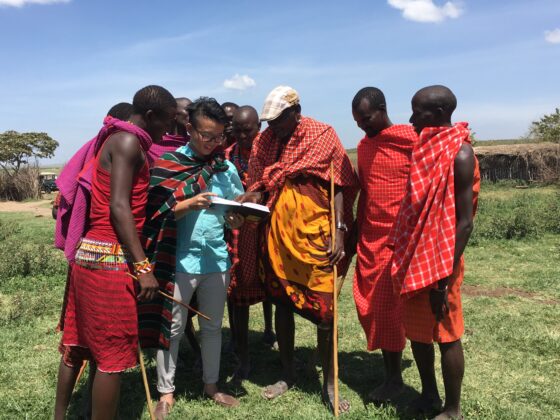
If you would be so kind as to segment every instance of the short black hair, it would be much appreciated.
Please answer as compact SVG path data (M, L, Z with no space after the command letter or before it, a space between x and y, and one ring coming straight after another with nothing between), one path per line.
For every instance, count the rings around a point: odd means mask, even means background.
M128 120L132 114L133 110L133 105L127 102L121 102L111 107L107 114L107 115L118 119L124 121Z
M166 89L160 86L154 85L149 85L139 90L134 96L132 104L134 113L144 115L147 111L151 110L157 114L161 115L169 108L176 108L176 101L172 94Z
M189 116L189 120L195 127L199 117L204 117L219 123L219 124L226 125L229 121L225 112L218 102L214 98L206 97L200 97L190 104L188 105L187 109Z
M223 108L230 107L236 109L240 108L238 107L240 106L232 102L225 102L220 106Z
M362 100L366 99L371 108L386 108L386 102L385 97L383 93L380 89L373 87L364 87L357 92L352 101L352 109L357 109L362 101Z

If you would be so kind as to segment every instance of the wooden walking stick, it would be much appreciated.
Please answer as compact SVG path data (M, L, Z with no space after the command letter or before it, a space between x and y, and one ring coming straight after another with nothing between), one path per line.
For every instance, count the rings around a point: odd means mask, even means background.
M87 360L84 360L75 381L74 388L75 390L75 388L79 382L83 374L88 363Z
M151 420L155 420L155 417L153 409L151 396L148 383L146 370L145 367L144 360L141 348L139 343L138 345L138 352L141 370L145 391L147 400L147 404L150 417Z
M158 294L184 307L188 310L193 312L203 318L207 320L211 320L209 317L185 303L162 291L158 289ZM138 278L131 273L127 272L126 274L136 281L138 281Z
M339 398L338 375L338 302L338 290L337 281L338 277L337 268L335 264L333 267L333 344L333 362L334 384L334 401L333 408L335 417L339 417ZM330 207L331 217L331 252L334 251L336 238L335 192L334 175L334 165L332 161L331 164Z

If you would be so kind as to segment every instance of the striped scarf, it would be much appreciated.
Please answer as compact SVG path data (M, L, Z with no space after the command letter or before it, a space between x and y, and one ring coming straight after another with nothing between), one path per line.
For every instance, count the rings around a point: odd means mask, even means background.
M173 296L174 292L174 284L176 252L176 222L173 210L177 203L205 191L211 177L217 172L227 171L228 166L221 154L217 154L208 160L201 160L194 157L190 157L178 152L170 152L164 154L154 165L151 176L146 213L146 221L143 228L143 244L146 255L155 265L154 273L162 290ZM170 333L172 309L172 301L159 297L147 303L139 303L138 309L139 321L139 337L143 348L158 347L168 350Z

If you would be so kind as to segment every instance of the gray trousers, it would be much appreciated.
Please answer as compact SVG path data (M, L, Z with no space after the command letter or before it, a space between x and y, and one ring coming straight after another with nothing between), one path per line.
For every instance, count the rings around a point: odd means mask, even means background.
M229 272L223 273L197 274L189 274L176 272L174 297L184 302L189 303L196 289L197 297L200 312L210 317L210 321L198 316L200 332L203 372L203 383L208 384L213 384L218 382L219 377L222 335L221 333L222 321L230 278ZM188 312L186 308L174 303L172 311L172 322L170 334L170 344L169 351L159 349L156 354L158 379L157 388L160 393L171 393L175 391L174 381L180 341L186 327Z

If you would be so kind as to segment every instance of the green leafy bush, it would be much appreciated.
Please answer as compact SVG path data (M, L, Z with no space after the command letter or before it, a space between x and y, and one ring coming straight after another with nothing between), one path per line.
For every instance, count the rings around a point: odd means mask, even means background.
M480 200L473 233L470 242L474 246L483 240L501 240L533 238L546 233L560 233L560 193L544 194L529 190L522 193L512 194L511 198L498 198L491 196L482 196Z
M56 250L52 245L41 244L29 242L22 242L20 234L22 230L21 224L15 223L8 223L0 221L0 280L18 276L47 275L54 275L65 274L67 267L66 261L61 252Z

